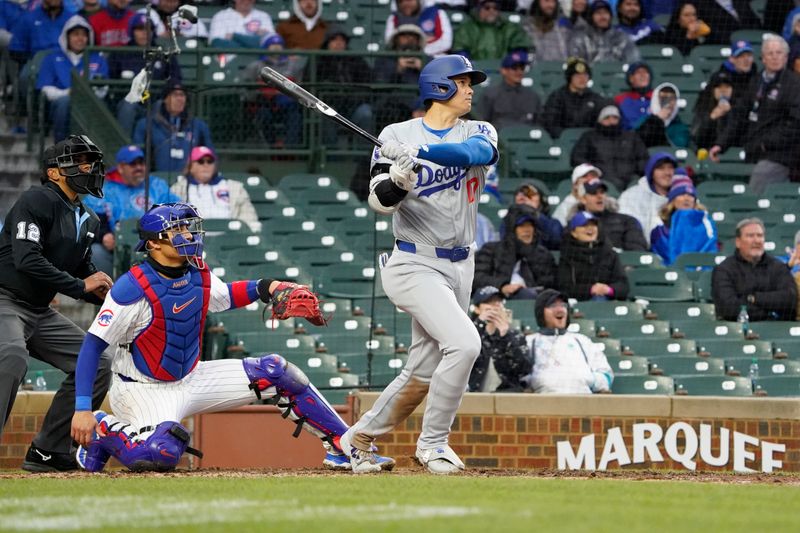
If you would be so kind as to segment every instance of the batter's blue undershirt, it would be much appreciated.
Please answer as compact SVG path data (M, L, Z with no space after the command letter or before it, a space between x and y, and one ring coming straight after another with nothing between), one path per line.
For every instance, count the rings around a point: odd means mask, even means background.
M496 149L484 135L475 135L460 143L448 143L425 145L421 146L417 157L446 167L465 167L494 164L498 157ZM444 137L452 128L437 130L430 128L423 121L423 126L427 131L440 138Z

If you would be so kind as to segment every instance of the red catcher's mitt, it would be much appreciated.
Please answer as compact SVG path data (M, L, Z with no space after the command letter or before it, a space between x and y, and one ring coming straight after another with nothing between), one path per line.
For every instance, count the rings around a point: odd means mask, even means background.
M326 325L326 318L323 316L319 306L319 300L315 294L310 291L308 287L288 282L280 282L271 295L272 307L272 318L280 320L284 320L291 317L297 317L304 318L316 326L322 326Z

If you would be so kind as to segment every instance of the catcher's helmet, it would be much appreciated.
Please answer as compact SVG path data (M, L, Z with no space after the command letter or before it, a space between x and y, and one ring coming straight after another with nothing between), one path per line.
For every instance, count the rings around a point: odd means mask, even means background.
M71 189L80 194L89 194L99 198L103 198L103 187L105 175L105 169L102 153L89 137L85 135L70 135L65 139L47 148L43 155L43 166L45 170L41 179L42 183L46 183L49 179L46 172L48 168L58 168L65 177L67 183ZM84 165L89 165L88 172Z
M425 102L432 100L445 101L449 99L456 93L457 87L452 78L462 75L468 75L473 85L479 84L486 80L487 76L484 72L473 69L471 62L466 57L459 55L446 55L433 60L424 67L420 74L419 80L420 98Z
M183 203L156 204L140 218L138 224L138 230L140 241L134 250L139 251L147 251L147 240L168 240L181 256L185 256L190 264L198 268L203 268L204 264L203 257L203 220L194 206ZM174 234L170 240L166 230L185 227L185 231ZM185 236L186 232L191 233L191 240Z

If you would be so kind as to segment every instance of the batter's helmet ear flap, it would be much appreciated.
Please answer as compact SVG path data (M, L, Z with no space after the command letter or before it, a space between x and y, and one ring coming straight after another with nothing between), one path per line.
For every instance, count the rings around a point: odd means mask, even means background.
M420 74L419 81L420 98L425 102L430 100L441 101L447 101L456 93L457 87L452 78L467 74L474 86L484 82L488 78L484 72L474 69L469 59L460 55L454 54L440 57L433 60L426 65Z

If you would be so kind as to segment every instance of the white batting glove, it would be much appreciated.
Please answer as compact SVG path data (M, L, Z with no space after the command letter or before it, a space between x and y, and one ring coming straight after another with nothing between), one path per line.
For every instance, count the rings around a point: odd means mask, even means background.
M407 145L395 140L389 140L384 142L380 149L381 155L389 159L394 160L405 154L415 158L418 153L419 149L409 145Z
M400 188L409 192L413 190L417 182L417 174L412 170L408 170L401 167L396 163L395 163L390 166L389 171L390 179Z
M415 168L417 164L417 160L411 156L407 154L401 154L394 162L394 164L404 171L409 172L414 172L416 175Z
M144 67L133 79L129 93L125 96L124 101L131 103L141 103L143 96L148 84L147 73Z

